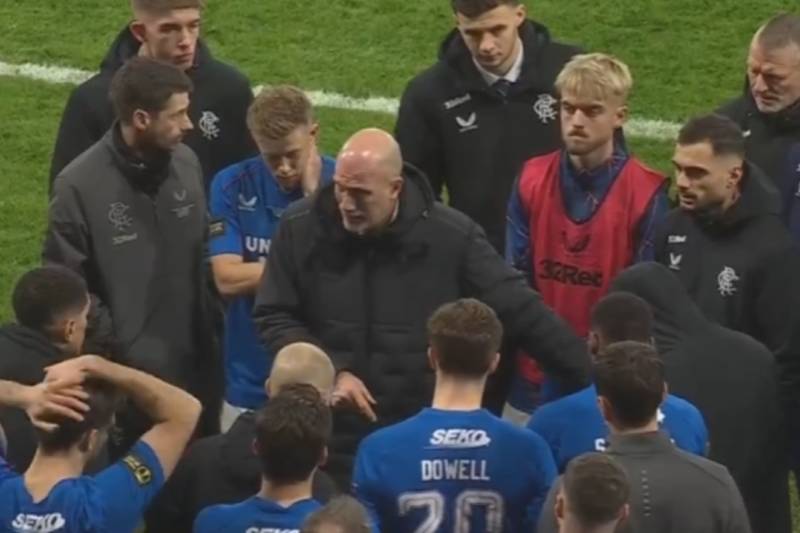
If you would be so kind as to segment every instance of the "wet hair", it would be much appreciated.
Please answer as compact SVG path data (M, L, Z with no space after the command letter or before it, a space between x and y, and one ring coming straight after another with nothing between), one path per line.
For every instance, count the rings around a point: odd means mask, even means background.
M315 387L308 384L291 384L283 387L277 395L271 398L258 413L256 419L256 447L262 468L262 473L265 479L276 484L289 484L304 481L310 477L322 458L332 431L332 416L329 407Z
M157 114L164 110L171 97L176 94L191 93L193 89L193 84L186 74L176 67L153 59L137 56L127 61L115 74L111 81L110 96L117 117L123 124L129 124L137 110L142 110L153 114Z
M499 349L503 333L502 325L491 307L475 299L462 299L440 306L430 318L427 325L429 342L436 355L439 367L445 374L471 378L480 378L488 373L495 355Z
M569 462L562 480L562 490L566 500L568 512L585 528L595 528L612 522L619 517L630 496L630 485L625 471L610 455L594 452L578 456Z
M371 531L370 523L365 507L351 496L343 495L332 499L328 504L309 515L302 527L301 533L318 533L335 531L339 533L367 533Z
M625 341L608 345L594 359L592 365L594 381L598 395L606 398L623 429L638 429L652 420L662 402L664 389L664 368L662 360L652 345L633 341Z
M501 6L508 6L515 7L520 5L520 0L451 0L451 5L454 12L459 13L469 18L475 18L489 11Z
M57 425L57 429L51 432L36 429L40 449L44 452L49 454L67 451L84 440L91 430L106 430L112 425L114 414L120 403L120 396L114 386L106 382L94 379L88 379L82 384L82 388L88 393L88 399L84 401L89 406L89 410L83 414L83 420L79 421L59 415L46 418L46 421Z
M12 306L17 322L22 325L40 332L47 334L50 327L55 325L58 320L66 315L75 314L81 312L89 301L88 289L85 280L73 271L61 266L45 266L28 271L20 277L13 291L12 298Z
M603 340L608 344L624 341L636 341L644 343L651 343L653 324L653 312L651 306L641 298L631 293L625 292L616 292L607 295L597 302L591 312L591 328L602 336Z
M711 145L713 153L718 156L733 155L743 158L745 157L745 139L741 128L729 118L718 114L710 114L692 118L682 127L678 135L677 144L684 146L707 142Z

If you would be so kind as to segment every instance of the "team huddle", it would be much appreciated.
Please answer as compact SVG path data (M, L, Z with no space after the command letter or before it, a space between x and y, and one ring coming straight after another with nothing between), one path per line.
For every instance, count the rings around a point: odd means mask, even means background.
M800 193L800 15L782 13L753 29L742 97L684 123L674 144L672 181L634 156L624 133L634 79L629 67L615 56L558 43L519 0L450 0L456 26L442 42L438 62L407 83L393 133L370 127L353 133L334 157L318 150L321 125L305 92L291 85L268 86L254 96L245 75L214 57L200 37L204 0L131 0L132 20L116 38L96 75L76 88L66 104L54 149L42 265L21 275L10 298L16 321L0 328L0 530L14 532L451 533L790 533L789 472L800 473Z

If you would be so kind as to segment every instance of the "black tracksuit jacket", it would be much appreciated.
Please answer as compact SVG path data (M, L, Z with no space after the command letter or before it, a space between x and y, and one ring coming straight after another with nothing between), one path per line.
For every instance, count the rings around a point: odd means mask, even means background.
M553 85L558 74L571 57L580 52L578 48L552 41L548 29L539 23L529 21L521 26L520 35L524 48L524 57L520 77L504 98L490 88L475 66L471 55L459 33L454 29L443 42L437 63L411 80L402 97L396 125L396 137L401 146L404 159L422 170L428 176L437 198L446 186L451 206L465 213L483 227L491 244L502 253L505 246L505 225L507 204L513 183L526 160L552 151L561 146L557 99Z

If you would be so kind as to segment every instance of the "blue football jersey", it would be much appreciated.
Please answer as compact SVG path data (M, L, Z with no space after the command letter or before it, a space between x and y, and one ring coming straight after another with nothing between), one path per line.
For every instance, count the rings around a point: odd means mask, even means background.
M240 503L228 505L217 505L209 507L200 512L195 520L193 531L197 533L298 533L303 523L310 514L322 506L317 501L310 499L299 501L288 507L284 507L274 502L266 500L258 496L254 496Z
M554 460L545 442L535 433L516 427L484 410L466 411L448 411L428 408L408 420L380 430L364 439L359 448L353 478L354 493L371 513L376 531L396 533L489 533L533 531L543 502L556 475Z
M209 231L209 252L211 256L229 254L240 255L245 262L259 262L269 255L270 244L284 210L293 202L303 197L302 190L283 191L260 155L221 170L212 182L209 201L210 224ZM272 366L273 354L268 354L258 335L251 317L255 295L242 295L228 301L226 309L224 343L226 386L226 401L235 406L255 410L265 403L264 383ZM336 161L322 156L321 185L331 182Z
M543 437L550 447L560 472L564 471L569 461L576 456L592 451L605 451L607 445L608 429L597 404L597 394L594 385L541 407L533 414L527 426ZM659 409L659 421L662 428L680 449L698 455L706 455L708 446L708 432L702 415L696 407L684 400L669 394Z
M152 449L146 443L138 442L124 458L93 477L83 476L58 482L44 499L34 502L24 483L22 476L12 471L4 461L0 458L0 531L18 533L43 532L74 533L131 533L140 525L144 511L163 485L164 479L162 468Z

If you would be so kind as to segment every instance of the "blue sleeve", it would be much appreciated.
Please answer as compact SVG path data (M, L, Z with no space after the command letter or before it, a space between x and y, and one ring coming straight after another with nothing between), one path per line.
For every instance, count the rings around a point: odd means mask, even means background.
M118 531L134 530L139 524L144 512L165 483L164 475L160 462L151 447L140 440L124 457L95 476L93 481L99 493L103 498L106 523L113 524Z
M204 509L198 514L194 522L193 529L193 533L215 533L224 529L224 521L220 521L215 510L216 506L212 506Z
M359 449L356 457L352 480L352 490L354 495L366 509L370 518L372 533L380 533L381 529L381 523L378 511L378 499L373 481L378 480L377 473L369 458L368 448L362 444Z
M19 477L19 474L13 470L9 464L5 461L4 457L0 456L0 483L14 478Z
M694 426L696 439L696 447L697 449L696 454L704 457L708 455L710 445L707 427L701 412L696 407L692 406L693 414L692 418L694 422Z
M556 466L551 452L544 440L534 433L534 444L531 448L532 454L534 461L534 478L531 485L534 489L533 497L528 507L527 513L528 521L531 526L529 530L533 531L538 523L542 508L553 483L558 476Z
M209 197L209 216L210 220L209 235L209 252L210 256L225 254L243 255L243 240L237 201L235 197L236 187L229 187L228 172L222 171L213 180Z
M527 280L531 280L533 262L529 227L530 213L528 207L523 202L519 192L519 177L514 183L508 205L507 212L506 239L506 259L509 264L525 274Z
M637 248L634 258L634 263L655 261L655 247L657 231L662 225L669 210L669 203L667 193L667 187L665 183L661 188L654 196L651 201L646 212L639 225L638 232Z
M552 405L545 405L535 411L529 420L527 427L543 439L548 446L553 457L558 465L558 460L560 452L560 443L558 427L559 423L559 417L553 412Z

